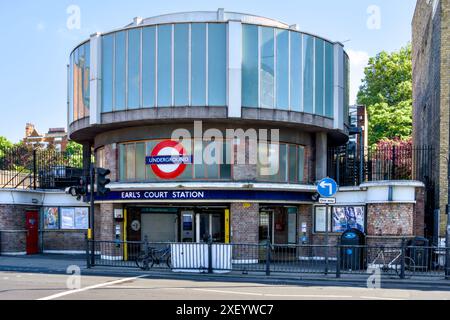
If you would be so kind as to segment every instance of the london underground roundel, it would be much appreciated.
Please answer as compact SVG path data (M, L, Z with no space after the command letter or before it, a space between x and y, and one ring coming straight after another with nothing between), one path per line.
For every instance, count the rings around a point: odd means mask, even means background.
M188 155L181 143L171 140L165 140L157 145L152 151L150 156L146 157L146 164L151 166L154 173L161 179L174 179L180 176L185 170L188 164L192 164L192 156Z

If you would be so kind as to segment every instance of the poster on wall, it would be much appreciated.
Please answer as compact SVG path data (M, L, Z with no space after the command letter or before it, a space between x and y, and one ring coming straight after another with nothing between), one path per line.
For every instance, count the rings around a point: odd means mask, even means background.
M48 208L44 208L44 228L47 229L51 230L58 229L59 227L58 211L58 207L46 207Z
M89 209L87 208L75 208L75 229L79 229L81 230L88 229L89 225Z
M315 222L315 232L325 232L326 230L326 208L324 207L316 207Z
M344 232L349 229L357 229L362 232L365 232L365 211L363 206L346 206L344 207L333 207L333 212L332 216L333 216L332 222L333 226L333 232Z
M75 229L75 209L73 208L61 208L61 229Z

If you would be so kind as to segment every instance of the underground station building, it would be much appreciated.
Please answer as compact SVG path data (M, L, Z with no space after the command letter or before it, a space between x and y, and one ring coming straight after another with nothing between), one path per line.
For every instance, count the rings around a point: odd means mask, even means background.
M424 235L423 184L416 181L385 181L367 182L351 187L341 187L329 212L319 203L315 183L328 175L328 148L347 144L349 137L349 58L342 43L301 31L297 26L258 16L224 11L220 9L216 12L190 12L164 15L145 19L135 18L131 24L113 31L94 34L70 53L68 77L68 128L70 139L83 144L85 159L95 156L95 166L111 170L110 194L95 199L95 239L161 242L191 242L242 243L257 244L268 240L275 244L323 244L327 224L332 244L349 227L360 229L369 241ZM2 253L18 254L27 253L26 235L18 232L25 228L25 212L37 210L39 222L39 250L45 252L83 252L85 244L87 204L59 191L0 190L1 214L16 217L0 227L17 233L4 233L8 241L2 241Z

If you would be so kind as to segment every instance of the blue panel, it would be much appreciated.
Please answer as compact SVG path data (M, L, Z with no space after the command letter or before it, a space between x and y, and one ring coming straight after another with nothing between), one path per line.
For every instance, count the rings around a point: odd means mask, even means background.
M172 25L164 25L158 27L158 86L157 84L158 92L158 107L168 107L172 105L172 37Z
M314 38L305 34L303 37L303 51L304 59L303 74L304 96L304 112L313 113L314 107L313 103L314 103L314 68Z
M113 108L113 61L114 39L114 34L111 35L103 36L102 41L102 112L111 112Z
M333 117L334 107L334 46L330 43L326 42L325 45L325 115L329 117Z
M277 104L277 108L287 110L289 109L289 31L285 30L277 30L277 56L276 63L277 67L276 78L277 90L276 88Z
M114 110L117 111L121 110L125 110L126 106L126 32L123 31L116 33L115 44L115 88L114 92L115 102L115 106Z
M191 31L191 61L192 65L191 74L191 104L194 106L206 106L206 24L202 23L196 23L192 24Z
M298 112L302 110L302 101L303 103L302 94L302 88L303 84L302 73L303 75L302 66L302 43L301 34L297 32L291 32L291 53L290 57L291 77L291 83L290 81L291 89L291 110Z
M275 74L274 43L274 29L272 28L262 27L261 30L261 93L261 108L274 108L274 96Z
M174 84L175 106L189 106L189 24L175 24L174 37Z
M212 23L208 25L208 101L209 106L226 106L226 82L227 76L226 67L227 63L226 56L227 58L226 43L226 24L214 24Z
M133 29L128 32L128 109L135 109L139 108L141 104L140 99L140 59L141 29Z
M143 103L143 107L155 107L156 77L156 36L155 27L148 27L143 29L142 58L142 87Z
M259 79L258 56L258 27L254 25L243 25L243 52L242 75L242 105L246 107L258 107L258 83Z
M324 115L324 41L320 39L316 38L315 43L315 114Z

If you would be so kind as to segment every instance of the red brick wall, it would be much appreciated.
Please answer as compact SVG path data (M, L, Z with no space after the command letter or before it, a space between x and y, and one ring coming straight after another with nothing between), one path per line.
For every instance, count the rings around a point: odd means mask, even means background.
M71 230L54 230L43 232L42 237L42 245L44 251L48 250L63 251L65 250L70 251L85 251L86 247L85 239L87 231Z
M259 241L259 204L255 203L251 203L249 207L245 207L243 203L232 203L230 207L230 215L232 234L231 243L242 243L257 244Z
M413 223L414 235L417 236L424 236L425 230L425 188L416 188L416 203L414 207L414 218Z
M382 203L378 204L367 204L367 234L370 236L412 236L414 232L413 228L414 204L410 203Z

